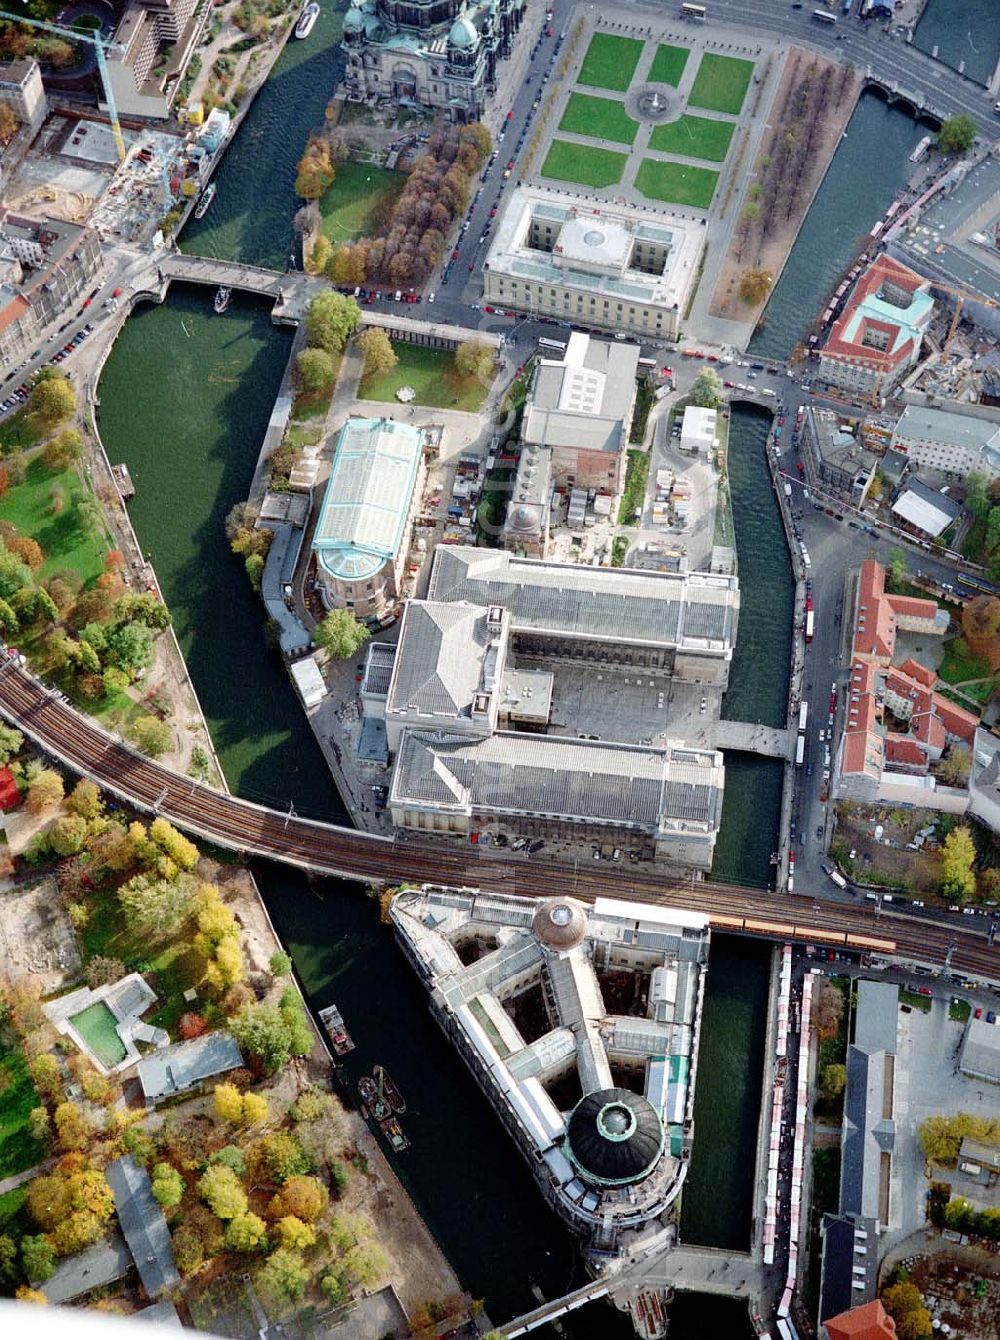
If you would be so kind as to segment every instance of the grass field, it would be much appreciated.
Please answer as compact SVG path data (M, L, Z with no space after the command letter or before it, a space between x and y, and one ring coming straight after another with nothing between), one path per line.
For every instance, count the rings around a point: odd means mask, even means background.
M573 92L559 126L560 130L631 145L638 129L638 123L628 116L622 102L606 98Z
M335 244L349 242L372 233L374 229L373 216L380 207L393 201L399 196L407 180L406 174L348 161L337 166L335 181L319 200L322 233Z
M541 170L541 175L548 178L596 188L617 184L621 179L627 159L627 155L596 147L584 146L562 140L554 139Z
M0 1035L0 1179L32 1167L44 1156L44 1149L29 1131L28 1122L30 1111L41 1103L30 1077L26 1060L22 1052L6 1037Z
M735 115L740 111L753 71L753 62L736 58L705 53L702 58L688 101L689 105Z
M40 571L43 578L61 569L73 569L86 583L96 578L103 570L107 547L89 522L82 507L87 495L79 475L72 469L57 473L46 470L39 458L29 464L24 483L11 487L0 501L0 518L14 523L22 535L34 538L42 548L45 559ZM54 498L62 498L62 508L57 514L52 511Z
M685 114L676 121L655 127L650 136L649 147L653 150L716 162L724 162L735 127L735 122L719 121Z
M667 44L659 44L648 77L648 83L663 83L676 87L681 79L690 53L688 49Z
M644 47L644 41L603 33L594 33L576 81L578 84L623 92L628 89Z
M26 405L0 423L0 455L34 446L41 438L41 431L36 419Z
M672 162L661 162L645 158L637 171L635 182L637 190L646 198L707 209L711 203L719 175L718 171Z
M366 400L393 401L397 390L404 386L411 386L416 393L415 403L424 406L448 408L469 412L478 412L489 389L474 378L461 377L455 370L453 355L449 352L398 342L393 345L399 361L389 372L361 380L358 398Z

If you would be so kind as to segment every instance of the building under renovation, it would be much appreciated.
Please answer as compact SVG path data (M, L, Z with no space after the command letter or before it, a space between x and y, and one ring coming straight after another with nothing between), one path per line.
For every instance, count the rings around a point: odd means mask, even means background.
M571 899L536 900L433 885L398 893L389 910L398 941L431 996L431 1008L531 1168L546 1200L584 1242L590 1264L599 1271L618 1258L666 1244L667 1218L684 1182L693 1140L693 1104L704 979L709 947L708 917L687 911L600 897L590 910Z

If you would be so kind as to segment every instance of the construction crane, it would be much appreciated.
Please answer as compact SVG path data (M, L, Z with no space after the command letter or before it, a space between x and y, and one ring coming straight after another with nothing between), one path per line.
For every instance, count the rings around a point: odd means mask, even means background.
M123 44L107 41L98 33L87 33L67 28L48 22L29 18L22 15L0 10L0 18L46 31L72 42L81 42L94 47L98 69L120 162L125 160L126 150L113 92L106 65L106 51L124 51Z
M939 288L953 295L956 300L955 308L949 328L948 334L942 346L941 353L947 354L957 329L964 303L968 299L985 307L996 308L997 302L971 289L952 285L931 277L930 282L931 288Z

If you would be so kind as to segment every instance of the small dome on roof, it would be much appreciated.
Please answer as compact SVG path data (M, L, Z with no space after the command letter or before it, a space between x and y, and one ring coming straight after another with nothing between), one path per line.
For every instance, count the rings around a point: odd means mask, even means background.
M472 49L479 43L479 35L474 25L466 17L460 17L454 23L449 33L448 44L458 49Z
M539 520L537 509L528 505L520 504L512 509L509 522L511 529L522 531L530 531L538 528Z
M363 14L359 8L352 6L347 10L343 20L343 29L345 32L362 30L364 21Z
M588 924L586 914L580 904L570 899L548 899L539 905L533 917L532 928L535 937L546 947L558 950L568 950L581 943L586 933Z

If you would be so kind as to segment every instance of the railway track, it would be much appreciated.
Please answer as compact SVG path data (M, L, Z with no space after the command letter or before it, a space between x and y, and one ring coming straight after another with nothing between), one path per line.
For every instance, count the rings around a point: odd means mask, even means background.
M868 906L812 903L807 895L795 897L711 881L678 880L635 866L593 869L582 866L501 857L495 850L445 845L446 839L387 838L283 813L237 798L180 775L134 751L9 660L0 664L0 714L71 771L84 775L131 805L161 814L191 834L240 853L290 864L311 872L365 882L399 883L406 880L468 886L530 897L564 894L589 901L608 893L640 902L676 903L708 914L718 927L776 939L793 938L833 946L894 949L898 957L945 968L963 976L993 981L1000 978L1000 953L990 946L980 925L945 925L892 912L877 919Z

